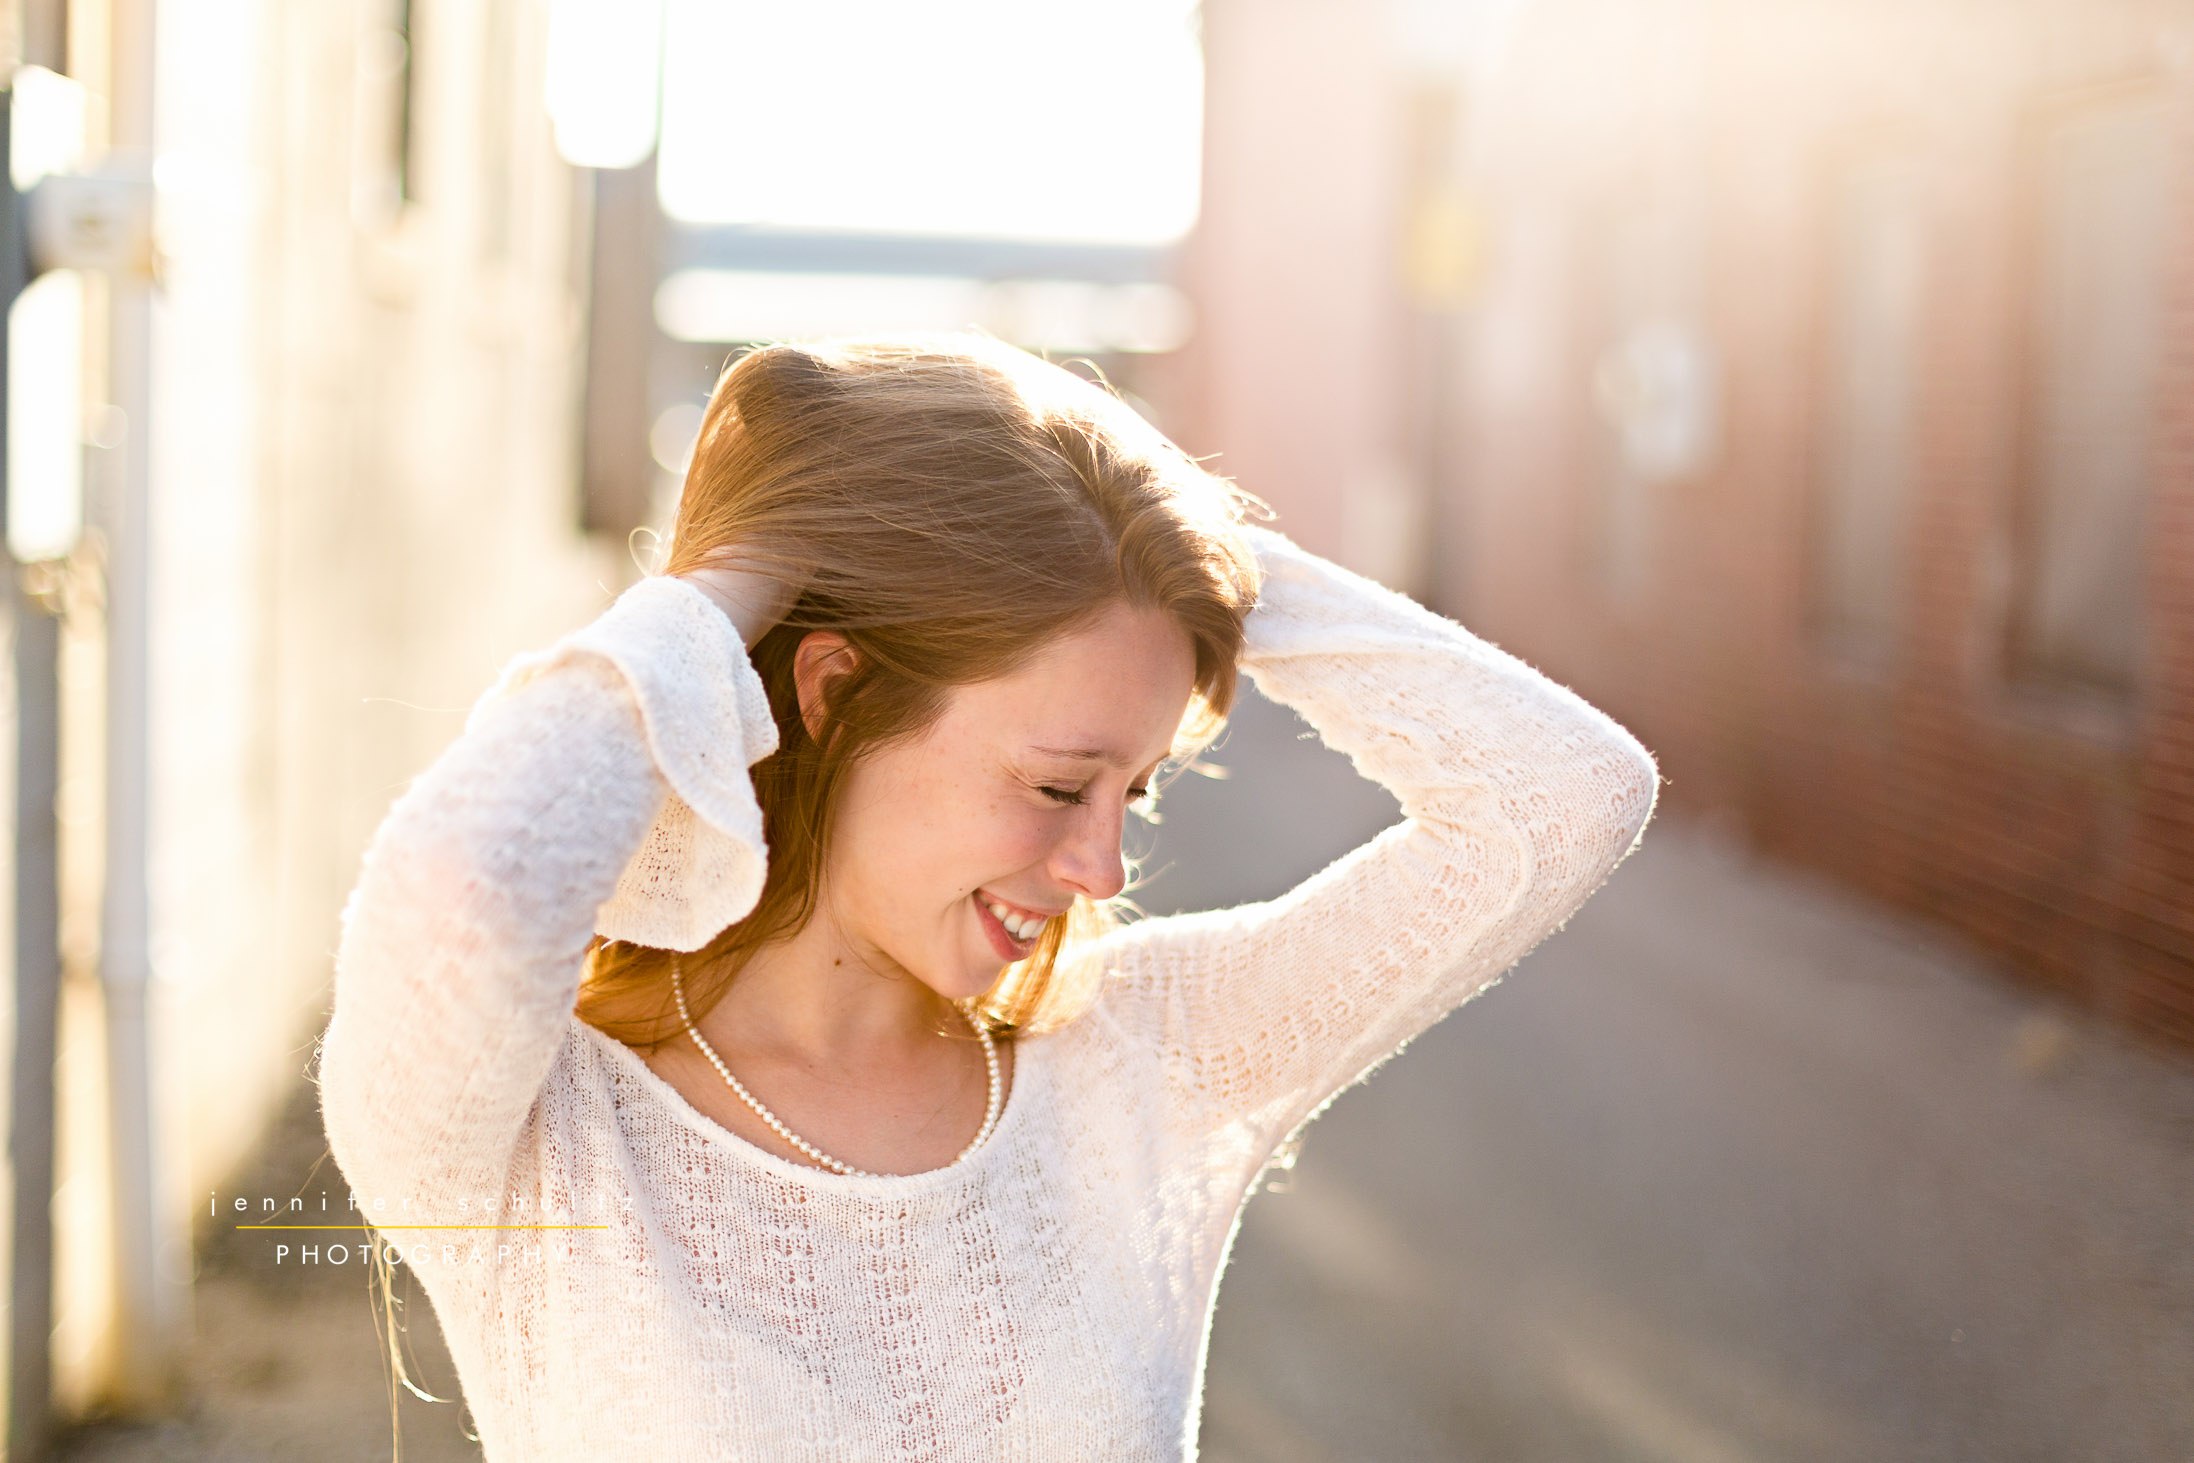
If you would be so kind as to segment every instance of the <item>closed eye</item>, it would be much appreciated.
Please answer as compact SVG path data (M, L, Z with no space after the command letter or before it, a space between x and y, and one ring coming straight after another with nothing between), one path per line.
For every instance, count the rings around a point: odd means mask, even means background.
M1061 804L1079 806L1086 802L1086 790L1081 788L1066 788L1046 785L1038 788L1043 794ZM1151 789L1146 785L1129 788L1128 799L1131 803L1148 797Z

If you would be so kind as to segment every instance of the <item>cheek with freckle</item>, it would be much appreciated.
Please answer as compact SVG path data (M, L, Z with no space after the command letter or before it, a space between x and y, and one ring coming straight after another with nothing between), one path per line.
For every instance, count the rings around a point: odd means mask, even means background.
M994 959L970 898L978 887L1023 885L1031 869L1041 867L1049 848L1047 809L1031 806L1025 787L1003 788L983 759L938 738L925 743L887 750L855 770L846 790L834 836L833 878L839 882L832 905L849 926L847 932L920 977L965 981L973 966Z
M977 871L974 876L979 883L991 881L1021 873L1041 863L1049 849L1053 819L1044 810L1027 807L1025 793L1018 799L1009 794L995 799L986 812L980 843L988 872Z

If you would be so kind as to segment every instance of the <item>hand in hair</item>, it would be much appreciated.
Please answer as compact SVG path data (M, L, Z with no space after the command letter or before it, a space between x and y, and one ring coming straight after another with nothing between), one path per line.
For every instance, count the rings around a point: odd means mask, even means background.
M724 611L740 632L744 645L750 649L787 613L797 595L797 587L754 562L742 557L736 549L726 548L712 555L706 563L679 576L702 591Z

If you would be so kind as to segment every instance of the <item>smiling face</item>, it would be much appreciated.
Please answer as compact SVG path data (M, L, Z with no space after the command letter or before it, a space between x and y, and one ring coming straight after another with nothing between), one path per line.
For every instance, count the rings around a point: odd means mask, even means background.
M1065 913L1078 895L1098 902L1119 894L1127 880L1122 851L1123 819L1173 745L1193 689L1196 659L1189 635L1164 612L1115 602L1083 627L1048 643L1009 676L953 688L938 719L914 737L875 750L853 765L842 793L820 890L819 911L859 959L880 971L909 973L949 1000L987 992L1007 965L1028 956L1045 919Z

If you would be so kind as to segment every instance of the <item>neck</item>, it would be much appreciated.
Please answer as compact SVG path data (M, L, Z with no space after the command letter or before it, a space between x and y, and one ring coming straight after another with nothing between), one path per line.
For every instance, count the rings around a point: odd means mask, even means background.
M783 1046L823 1061L839 1063L910 1045L934 1044L937 1033L965 1026L965 1019L942 996L880 954L847 940L826 909L818 911L797 935L756 952L741 969L722 1000L697 1023L714 1044L717 1032L739 1034L740 1044Z

